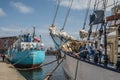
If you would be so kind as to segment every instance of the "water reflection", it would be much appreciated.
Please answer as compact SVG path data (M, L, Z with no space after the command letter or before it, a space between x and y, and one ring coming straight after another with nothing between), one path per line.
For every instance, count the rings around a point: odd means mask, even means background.
M24 71L20 71L21 74L28 80L44 80L45 73L44 75L43 69L35 69L37 70L32 70Z
M51 72L55 67L57 64L57 62L53 63L49 65L45 66L40 69L27 71L20 71L21 74L28 80L44 80L45 77L47 73ZM51 80L67 80L65 77L62 67L62 65L60 65L57 70L53 73L50 79ZM47 63L56 59L55 56L46 56L46 59L43 64Z

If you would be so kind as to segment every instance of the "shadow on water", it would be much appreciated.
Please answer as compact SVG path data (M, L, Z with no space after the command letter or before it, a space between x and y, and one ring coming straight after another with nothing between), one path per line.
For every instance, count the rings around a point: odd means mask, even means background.
M44 80L45 77L47 73L51 72L55 67L57 65L56 61L55 63L53 63L49 65L45 66L40 69L27 71L18 71L28 80ZM51 80L67 80L65 77L62 67L62 65L60 65L60 67L55 71L50 79ZM46 56L46 59L43 64L51 61L55 60L55 56Z
M28 80L44 80L45 73L44 75L43 70L44 69L38 69L36 70L23 71L18 71Z

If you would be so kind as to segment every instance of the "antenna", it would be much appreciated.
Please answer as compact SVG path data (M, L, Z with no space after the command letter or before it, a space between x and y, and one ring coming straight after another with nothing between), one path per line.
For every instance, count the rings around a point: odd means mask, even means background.
M33 26L33 39L35 36L35 26Z

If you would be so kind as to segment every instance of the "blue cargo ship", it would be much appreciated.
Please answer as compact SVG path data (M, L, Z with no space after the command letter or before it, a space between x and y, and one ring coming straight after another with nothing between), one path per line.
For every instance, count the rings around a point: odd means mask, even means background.
M45 54L44 45L41 40L42 39L40 39L36 37L34 36L36 35L30 36L30 34L25 34L20 36L19 37L17 41L15 41L15 43L9 48L8 53L8 58L11 63L15 66L21 68L31 68L36 67L41 65L39 64L42 64L45 59Z

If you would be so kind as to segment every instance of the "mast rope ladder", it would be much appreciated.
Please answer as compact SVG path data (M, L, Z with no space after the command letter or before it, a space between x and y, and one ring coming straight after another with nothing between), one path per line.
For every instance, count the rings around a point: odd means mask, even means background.
M103 2L103 3L102 6L103 4L103 9L105 13L106 7L108 0L104 0L98 1L100 0L96 1L95 0L94 11L95 12L98 7L99 4ZM92 25L93 25L95 24L90 24L90 28L88 34L88 39L89 41L92 31ZM101 25L102 28L103 25L102 24L106 23L103 21ZM98 23L97 26L96 31L98 27ZM102 29L101 27L99 31ZM92 23L95 19L91 22ZM97 8L95 8L96 7L97 5ZM94 17L93 15L92 17ZM99 23L101 23L100 21ZM105 18L105 15L104 16Z

